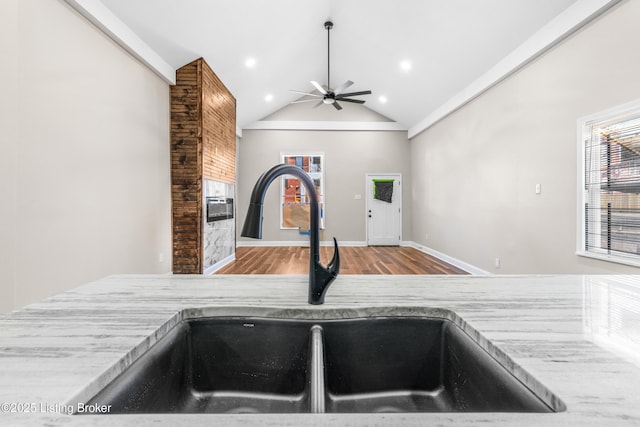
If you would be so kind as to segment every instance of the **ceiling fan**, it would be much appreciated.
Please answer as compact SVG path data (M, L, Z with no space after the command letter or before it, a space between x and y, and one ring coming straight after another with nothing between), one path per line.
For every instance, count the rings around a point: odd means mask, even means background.
M318 82L314 81L310 82L320 94L310 93L291 90L291 92L297 93L312 97L312 99L304 99L291 102L294 103L299 103L317 101L321 98L318 103L313 106L313 109L323 104L333 105L338 110L343 109L337 101L352 102L350 103L364 104L365 100L351 99L350 97L362 95L368 95L372 93L370 90L355 92L345 93L343 92L355 82L348 80L336 89L331 89L330 74L330 31L333 27L332 21L325 21L324 26L327 31L327 83L326 87L321 86Z

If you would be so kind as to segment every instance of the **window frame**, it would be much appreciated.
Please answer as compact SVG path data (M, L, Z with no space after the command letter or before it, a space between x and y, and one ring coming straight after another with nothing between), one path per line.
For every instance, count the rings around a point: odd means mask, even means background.
M587 216L585 210L585 204L589 198L589 192L587 185L586 155L587 155L586 145L588 133L593 133L593 125L609 121L614 121L617 117L621 122L629 120L628 116L635 114L640 115L640 99L624 104L577 119L578 174L577 201L576 255L594 259L637 267L640 267L640 254L635 255L631 254L625 255L618 253L612 254L603 248L594 248L586 249L587 239ZM597 222L597 227L601 228L601 222Z
M320 172L307 172L313 180L318 179L320 180L321 193L318 202L320 207L319 218L319 226L322 231L326 228L326 220L325 216L326 210L326 188L325 171L326 167L325 158L325 153L316 151L285 151L280 153L280 163L285 163L286 158L291 157L320 157ZM279 210L280 218L279 226L280 230L299 230L299 227L284 227L284 217L285 181L288 178L297 178L293 176L284 174L280 180L280 189ZM306 194L306 189L303 190Z

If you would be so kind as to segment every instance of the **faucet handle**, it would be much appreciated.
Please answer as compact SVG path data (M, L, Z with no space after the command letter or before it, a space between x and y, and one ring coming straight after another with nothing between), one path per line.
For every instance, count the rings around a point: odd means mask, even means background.
M327 266L327 269L332 275L337 276L340 270L340 261L339 250L337 241L334 236L333 241L334 239L334 252L333 256L331 260Z

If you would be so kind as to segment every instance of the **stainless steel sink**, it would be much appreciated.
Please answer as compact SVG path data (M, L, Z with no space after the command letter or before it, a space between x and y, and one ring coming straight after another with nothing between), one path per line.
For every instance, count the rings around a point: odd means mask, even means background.
M552 408L502 366L452 321L441 318L413 317L376 317L334 320L291 320L243 317L213 317L181 321L120 375L90 400L88 404L112 405L110 413L274 413L329 412L353 413L391 412L553 412Z

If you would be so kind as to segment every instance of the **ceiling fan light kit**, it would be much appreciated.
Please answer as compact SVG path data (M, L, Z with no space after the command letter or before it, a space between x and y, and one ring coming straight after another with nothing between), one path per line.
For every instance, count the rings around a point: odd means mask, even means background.
M364 100L354 99L350 98L354 96L368 95L372 93L370 90L346 93L343 92L355 82L348 80L335 90L331 88L330 73L330 31L333 27L333 22L325 21L324 26L327 31L327 85L324 87L314 80L310 82L321 95L292 90L292 92L316 98L317 99L304 99L291 102L298 103L316 101L321 98L318 103L313 106L313 109L323 104L331 105L338 110L343 109L337 101L352 102L350 103L365 104Z

